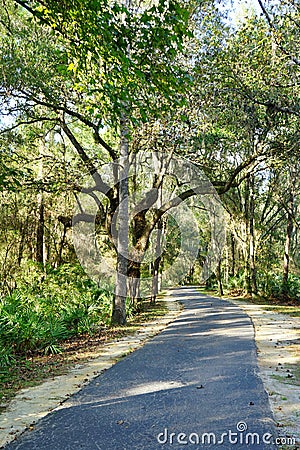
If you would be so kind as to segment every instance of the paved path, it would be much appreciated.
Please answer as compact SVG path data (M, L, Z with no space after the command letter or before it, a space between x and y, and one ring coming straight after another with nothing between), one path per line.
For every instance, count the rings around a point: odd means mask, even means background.
M228 302L199 294L194 288L182 288L173 291L173 295L184 304L185 308L178 318L160 334L151 340L142 348L123 359L93 381L55 411L39 422L33 431L26 432L16 441L8 445L5 449L38 450L150 450L187 448L194 449L206 449L219 448L224 450L273 449L278 448L270 443L276 435L267 397L257 371L256 353L253 328L249 317L237 307Z

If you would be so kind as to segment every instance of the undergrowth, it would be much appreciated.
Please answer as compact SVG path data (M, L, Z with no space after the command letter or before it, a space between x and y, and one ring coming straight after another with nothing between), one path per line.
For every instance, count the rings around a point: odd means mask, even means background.
M166 313L164 305L158 303L155 307L150 307L146 302L139 315L135 315L129 303L127 305L128 323L127 327L110 327L112 296L111 286L99 286L88 278L81 267L67 264L55 269L48 267L44 269L33 263L25 268L16 288L11 294L0 299L0 411L1 401L5 404L21 388L30 386L50 376L60 374L88 351L92 351L109 340L136 331L140 323L146 322Z

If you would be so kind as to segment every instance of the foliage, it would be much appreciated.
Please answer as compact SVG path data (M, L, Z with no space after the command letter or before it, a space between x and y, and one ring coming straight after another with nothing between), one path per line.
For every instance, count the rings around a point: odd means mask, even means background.
M261 290L267 297L271 297L277 299L282 299L284 296L284 300L295 299L300 301L300 277L290 273L284 294L282 293L283 283L283 279L282 274L276 274L273 272L269 273L259 274L259 278Z
M148 120L149 114L162 114L176 98L180 104L179 92L183 92L189 80L186 71L177 59L178 52L182 52L184 40L191 35L188 24L190 13L195 5L175 0L166 3L153 1L139 2L111 2L106 0L88 1L74 0L69 3L49 1L35 3L17 0L9 3L11 8L17 4L23 6L19 10L19 16L27 18L29 26L23 18L21 25L22 33L30 33L32 28L38 40L32 48L26 50L26 60L31 54L43 59L42 48L47 52L46 58L53 63L56 59L55 72L49 65L44 83L38 71L38 65L32 61L32 67L22 70L26 78L36 70L36 86L34 91L42 89L48 100L57 102L59 95L55 86L57 80L65 79L75 99L84 96L84 104L80 114L87 114L89 118L102 126L109 124L114 127L118 124L126 102L128 109L128 121L134 125ZM156 95L162 95L158 108ZM45 47L45 33L49 42ZM55 48L51 47L50 42L56 42ZM49 85L53 86L53 94L49 90ZM32 15L27 15L28 10Z
M93 333L109 318L110 296L86 279L78 268L70 236L73 198L81 191L80 175L91 174L96 185L91 197L104 190L101 167L119 156L120 120L125 111L126 127L130 128L129 151L130 157L150 149L186 157L203 170L219 191L228 215L227 231L229 236L220 271L223 283L230 289L277 296L283 291L283 258L289 277L285 287L287 296L298 298L299 252L299 185L296 181L299 177L299 62L297 58L300 16L296 2L274 1L262 16L248 12L234 28L224 21L223 11L215 7L218 2L200 1L91 1L73 0L69 2L13 0L2 0L0 42L0 60L3 76L0 88L1 113L9 119L2 124L6 130L0 141L0 190L2 211L0 241L2 309L1 322L3 340L0 355L6 365L19 352L41 351L54 353L59 351L59 342L77 333ZM118 208L120 186L116 184L99 203L97 231L104 232L101 250L113 254L110 222ZM166 247L161 259L165 269L171 266L179 252L180 234L175 220L163 218L166 225ZM140 230L130 224L132 246L147 238L145 230L151 228L152 212L146 209L140 216ZM202 231L198 264L200 268L210 239L207 220L196 214L196 219ZM129 186L129 191L142 196L146 182L137 176ZM42 263L45 269L27 262L38 259L37 245L44 248ZM147 260L141 270L150 275L152 269ZM168 176L158 183L159 188L168 186ZM135 309L130 301L128 305L129 314ZM221 280L211 277L211 284Z
M27 265L18 287L10 294L1 299L0 308L0 327L1 359L8 365L15 355L31 354L36 352L55 353L60 351L60 342L78 334L95 334L108 322L110 315L111 297L107 290L107 286L101 288L86 277L80 266L64 264L57 269L47 268L46 272L33 263Z

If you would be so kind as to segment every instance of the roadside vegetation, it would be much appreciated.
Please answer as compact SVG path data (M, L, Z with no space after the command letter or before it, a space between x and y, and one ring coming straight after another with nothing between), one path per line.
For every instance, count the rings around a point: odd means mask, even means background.
M69 350L123 333L137 320L147 320L150 314L161 314L154 306L159 292L170 283L206 284L206 289L216 289L220 295L233 295L254 302L266 302L270 308L299 317L300 291L299 219L300 215L300 140L299 129L300 63L300 5L286 0L259 2L260 10L243 8L233 17L227 2L208 0L131 1L108 0L59 2L51 0L0 0L0 376L6 393L28 381L64 368ZM190 258L190 247L197 231L194 257ZM172 272L180 256L182 264ZM209 277L210 262L214 267Z
M92 284L81 272L81 267L71 268L64 268L64 282L72 273L72 282L65 287L66 291L60 290L61 304L57 303L57 297L47 297L44 290L41 296L36 295L28 301L21 302L21 295L18 300L7 298L5 306L1 312L1 333L0 339L2 345L0 357L0 410L5 409L8 403L20 389L34 386L51 377L66 373L74 364L83 363L91 358L100 351L104 344L136 332L142 324L156 320L165 315L168 310L163 298L159 298L155 304L145 301L143 305L143 310L136 314L129 314L126 326L109 326L109 320L111 309L111 304L108 292L100 290ZM82 299L82 289L84 289L86 301L83 310L82 303L78 299ZM51 274L51 286L58 274ZM78 283L74 282L75 272L78 276ZM2 324L6 320L6 329ZM20 311L17 315L15 307Z
M284 314L288 315L292 317L300 317L300 307L299 303L300 301L297 297L295 298L285 297L287 298L278 298L271 296L265 296L261 295L251 296L241 292L243 291L239 291L228 289L224 289L222 297L227 298L231 298L245 303L254 304L261 306L267 311L272 311L277 313ZM207 288L203 286L199 286L199 290L203 293L208 295L217 296L221 296L216 285L212 287Z

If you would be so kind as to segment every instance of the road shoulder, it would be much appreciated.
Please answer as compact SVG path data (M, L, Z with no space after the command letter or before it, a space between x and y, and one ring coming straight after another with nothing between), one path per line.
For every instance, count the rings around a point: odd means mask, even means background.
M295 438L300 446L300 413L299 409L300 399L300 388L296 380L299 376L295 377L296 371L299 371L300 355L300 319L291 317L287 315L265 310L262 305L249 304L240 300L235 300L230 298L226 299L242 308L250 317L254 325L260 375L269 396L270 403L278 428L279 435L288 438Z

